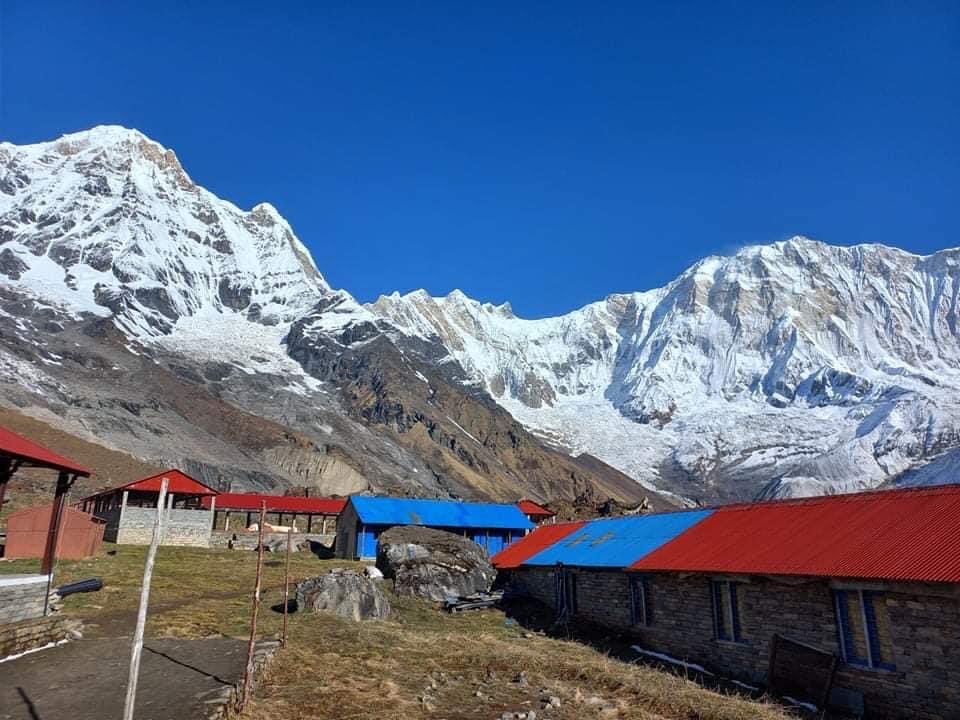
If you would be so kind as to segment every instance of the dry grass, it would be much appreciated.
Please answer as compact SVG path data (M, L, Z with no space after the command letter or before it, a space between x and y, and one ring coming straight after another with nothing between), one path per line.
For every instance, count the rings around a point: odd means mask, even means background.
M288 720L370 718L385 719L442 718L457 720L500 717L503 712L536 710L538 719L571 720L576 718L770 720L787 717L777 706L712 692L673 674L616 660L582 644L527 632L494 610L448 616L424 602L390 596L395 610L389 621L358 624L326 615L299 613L290 616L290 645L278 654L243 719ZM246 552L161 548L155 570L148 635L157 636L199 637L215 635L243 636L247 630L256 555ZM69 597L64 610L87 623L87 635L120 636L132 631L145 549L120 545L114 555L61 564L57 583L95 575L105 578L103 592ZM263 634L279 633L281 616L268 608L281 600L282 558L267 556L265 606L261 613ZM304 578L347 563L304 555L293 558L292 575ZM36 563L0 563L0 572L24 572L36 568ZM561 707L543 710L541 699L552 695L560 698ZM515 681L521 672L526 673L526 684Z

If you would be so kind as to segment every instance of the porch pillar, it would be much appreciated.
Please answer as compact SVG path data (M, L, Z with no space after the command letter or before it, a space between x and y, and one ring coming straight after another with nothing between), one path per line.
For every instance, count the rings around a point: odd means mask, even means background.
M62 515L66 496L73 482L71 475L66 471L61 471L58 477L47 536L45 549L40 572L49 576L52 572L56 554L57 543L59 538Z
M12 461L10 458L2 458L0 461L0 509L2 509L7 483L14 473Z

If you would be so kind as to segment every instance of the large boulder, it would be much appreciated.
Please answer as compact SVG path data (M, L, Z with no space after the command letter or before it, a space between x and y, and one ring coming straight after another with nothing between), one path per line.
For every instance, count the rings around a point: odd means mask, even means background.
M305 609L317 612L326 612L357 621L382 619L388 616L391 608L388 599L383 591L380 583L354 570L334 569L327 574L307 579L298 584L296 590L296 598L298 609Z
M448 532L417 526L398 526L384 532L379 536L377 565L387 578L394 578L396 594L415 596L441 602L448 597L466 596L488 591L496 575L484 549L470 540Z

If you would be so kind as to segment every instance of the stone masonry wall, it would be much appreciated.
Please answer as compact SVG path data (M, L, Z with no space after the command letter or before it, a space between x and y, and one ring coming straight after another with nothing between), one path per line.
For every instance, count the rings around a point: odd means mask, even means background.
M166 546L188 546L209 547L212 515L210 511L172 508L166 510L162 544ZM157 512L155 508L144 508L127 506L123 511L117 532L116 543L121 544L150 544Z
M739 578L742 643L714 640L713 616L708 575L652 574L648 585L653 609L650 627L630 626L627 573L619 571L577 570L577 616L633 636L644 647L704 665L724 676L765 684L772 636L778 634L840 655L831 584L821 578L790 585L761 577ZM834 686L862 691L868 718L917 718L923 720L943 720L960 717L960 597L955 586L890 583L885 589L896 671L868 670L840 664ZM550 605L555 605L553 569L531 568L514 571L512 583Z
M71 638L79 637L80 622L58 615L52 615L42 618L37 618L9 624L0 624L0 658L6 657L42 647L50 643L56 643Z
M43 617L47 587L47 578L43 576L20 576L6 577L0 576L0 626L11 623Z

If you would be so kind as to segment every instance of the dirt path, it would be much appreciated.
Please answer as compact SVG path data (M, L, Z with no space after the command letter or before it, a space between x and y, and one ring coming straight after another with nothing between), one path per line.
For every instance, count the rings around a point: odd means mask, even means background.
M85 639L31 654L15 660L0 664L0 720L100 720L122 716L130 649L130 639ZM138 720L185 720L207 717L204 702L212 698L225 686L235 684L242 676L246 643L241 640L213 638L200 640L150 639L145 642L138 688L136 715Z

